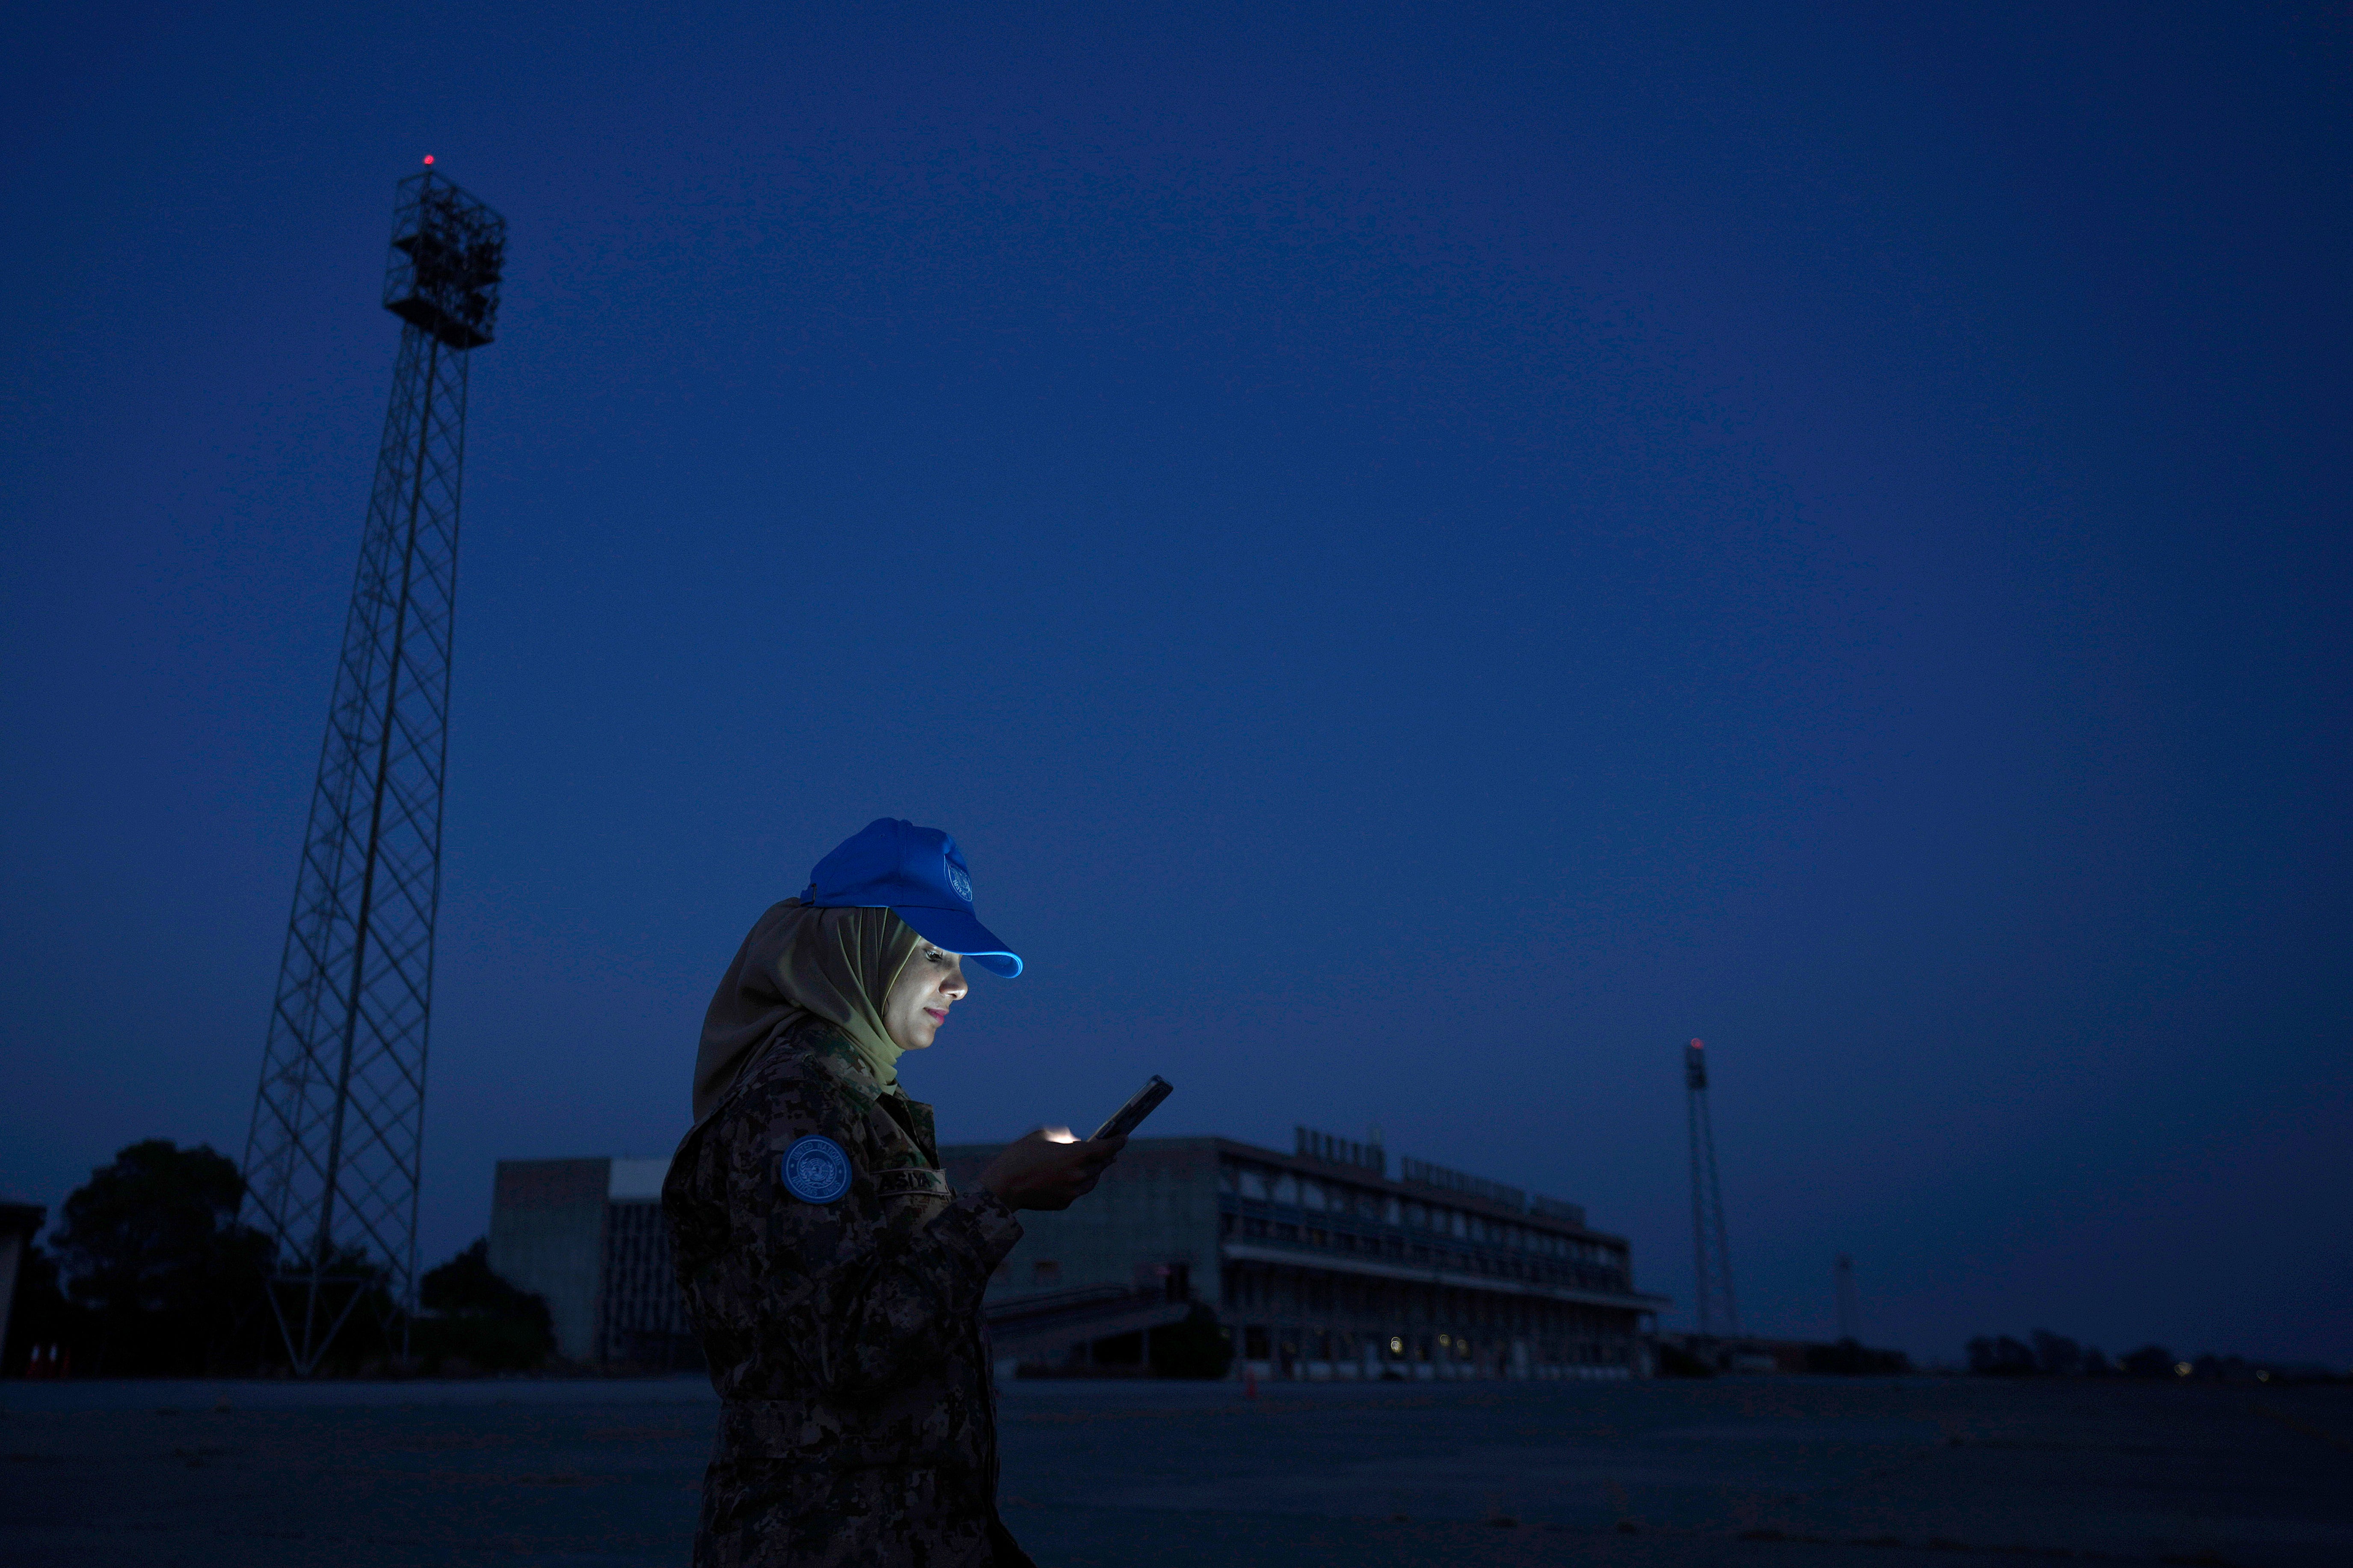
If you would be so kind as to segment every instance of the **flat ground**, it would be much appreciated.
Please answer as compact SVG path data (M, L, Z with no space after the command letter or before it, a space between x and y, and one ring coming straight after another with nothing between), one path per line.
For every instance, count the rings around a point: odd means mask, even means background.
M1923 1379L1559 1384L1275 1385L1249 1399L1233 1384L1021 1382L1002 1390L1005 1516L1043 1568L1608 1564L1889 1568L1988 1555L2241 1565L2353 1563L2353 1390ZM680 1380L319 1385L140 1383L0 1385L0 1563L371 1568L380 1565L684 1564L715 1406L704 1384Z

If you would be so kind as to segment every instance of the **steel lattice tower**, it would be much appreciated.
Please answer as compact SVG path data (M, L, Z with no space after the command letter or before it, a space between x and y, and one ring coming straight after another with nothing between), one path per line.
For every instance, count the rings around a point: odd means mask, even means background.
M1699 1334L1706 1338L1721 1333L1736 1337L1740 1332L1730 1268L1726 1227L1708 1106L1706 1069L1703 1041L1694 1037L1686 1047L1687 1107L1690 1132L1695 1267L1695 1294ZM1722 1327L1716 1325L1719 1302Z
M504 254L504 220L429 169L400 183L383 304L405 323L300 867L245 1160L248 1219L275 1237L279 1253L270 1301L297 1373L312 1372L355 1305L381 1286L395 1309L414 1312L416 1229L439 863L470 351L492 341Z

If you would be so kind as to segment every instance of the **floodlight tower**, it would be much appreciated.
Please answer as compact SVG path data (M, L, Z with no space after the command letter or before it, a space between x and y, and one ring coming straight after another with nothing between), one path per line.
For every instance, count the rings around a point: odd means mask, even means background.
M1688 1042L1685 1055L1695 1260L1695 1297L1700 1335L1712 1338L1718 1333L1717 1309L1720 1302L1721 1333L1736 1337L1740 1333L1730 1267L1725 1211L1722 1199L1707 1099L1707 1077L1703 1041L1695 1037Z
M383 304L405 322L282 957L244 1164L248 1217L278 1242L270 1302L296 1372L312 1372L356 1304L381 1288L395 1310L415 1310L417 1212L439 863L468 374L471 351L492 341L504 256L504 219L434 172L429 166L399 184Z

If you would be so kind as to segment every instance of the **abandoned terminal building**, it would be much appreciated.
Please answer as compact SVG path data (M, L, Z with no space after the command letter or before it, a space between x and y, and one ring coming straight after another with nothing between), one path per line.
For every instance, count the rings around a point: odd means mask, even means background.
M1205 1305L1232 1340L1232 1376L1326 1379L1481 1377L1614 1379L1648 1374L1648 1322L1668 1301L1635 1289L1626 1240L1588 1227L1580 1207L1409 1159L1392 1176L1385 1150L1300 1129L1288 1154L1219 1137L1137 1138L1090 1197L1065 1213L1023 1213L1024 1237L992 1279L986 1307L1002 1370L1070 1371L1134 1360L1145 1331L1174 1324ZM659 1204L662 1160L504 1161L498 1166L489 1261L501 1276L548 1299L562 1353L576 1362L649 1367L692 1364L691 1339L670 1271ZM941 1160L958 1188L972 1183L1002 1145L945 1145Z

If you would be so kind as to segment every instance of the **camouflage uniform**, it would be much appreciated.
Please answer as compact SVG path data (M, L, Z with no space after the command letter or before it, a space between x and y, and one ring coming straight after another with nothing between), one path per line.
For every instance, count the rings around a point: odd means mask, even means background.
M754 1058L717 1110L687 1135L674 1159L662 1193L679 1276L723 1405L715 1452L706 1477L693 1560L697 1568L909 1563L927 1568L1026 1568L1029 1562L998 1521L992 1362L979 1306L989 1276L1022 1233L1011 1211L985 1190L957 1197L939 1168L931 1108L881 1089L834 1026L805 1016ZM828 1136L849 1155L849 1190L829 1205L803 1201L784 1185L780 1156L807 1134Z

